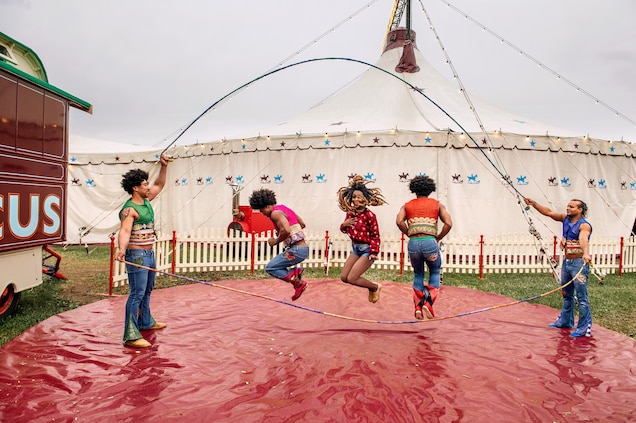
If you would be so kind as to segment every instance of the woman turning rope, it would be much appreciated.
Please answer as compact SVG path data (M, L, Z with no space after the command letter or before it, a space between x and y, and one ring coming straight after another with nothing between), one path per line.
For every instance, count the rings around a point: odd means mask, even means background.
M343 267L340 278L343 282L367 288L369 292L368 300L374 304L379 300L381 284L372 282L362 277L363 273L368 270L377 258L380 250L380 235L376 216L367 206L374 206L386 204L379 188L368 188L367 184L371 181L365 181L364 177L355 174L348 186L340 188L338 192L339 208L346 212L345 220L340 227L340 231L350 236L352 244L352 250Z
M414 292L413 297L415 308L415 319L423 320L423 311L428 319L434 318L433 305L438 295L440 284L440 276L442 260L438 243L450 230L452 226L452 219L445 206L435 199L427 197L436 190L436 185L433 179L427 176L416 176L409 182L409 189L417 197L402 206L396 218L396 223L399 229L409 237L408 248L408 253L414 272L413 288ZM426 287L424 284L424 262L427 266L429 271L429 279ZM438 219L444 224L442 228L438 233Z

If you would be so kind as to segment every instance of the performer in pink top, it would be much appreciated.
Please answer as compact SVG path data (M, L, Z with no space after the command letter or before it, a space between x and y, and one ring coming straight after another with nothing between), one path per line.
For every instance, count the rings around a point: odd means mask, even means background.
M368 298L373 304L379 300L382 285L376 282L372 282L361 276L377 260L380 249L380 235L376 215L366 206L371 205L381 205L385 203L380 190L376 188L368 188L367 184L371 181L365 181L365 177L355 174L348 186L341 188L338 192L339 208L346 212L345 220L340 226L340 231L348 235L352 243L352 250L343 267L340 278L343 282L367 288L369 292Z
M290 268L306 259L309 254L309 247L306 242L303 230L305 224L302 218L289 208L283 205L277 205L275 192L264 188L254 191L249 199L249 203L252 209L256 209L272 220L277 230L277 236L268 239L268 244L272 247L282 242L285 246L283 251L268 263L265 270L270 275L293 285L295 291L292 297L293 301L297 300L307 287L307 282L302 280L303 269L298 267Z

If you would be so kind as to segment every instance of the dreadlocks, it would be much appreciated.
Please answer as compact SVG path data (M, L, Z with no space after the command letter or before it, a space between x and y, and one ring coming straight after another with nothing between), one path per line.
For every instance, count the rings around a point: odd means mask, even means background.
M352 204L353 191L360 191L363 195L366 201L365 208L367 205L374 206L384 205L386 202L379 188L370 188L366 185L371 182L360 175L355 175L351 180L348 186L343 187L338 190L338 200L339 206L342 211L355 213L359 211L354 208Z

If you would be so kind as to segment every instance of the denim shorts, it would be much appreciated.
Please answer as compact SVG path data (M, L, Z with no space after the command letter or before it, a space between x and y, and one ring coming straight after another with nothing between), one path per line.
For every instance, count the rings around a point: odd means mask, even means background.
M370 245L368 244L362 244L352 243L352 250L351 252L357 256L361 257L365 257L369 258L370 254L371 254L370 249Z

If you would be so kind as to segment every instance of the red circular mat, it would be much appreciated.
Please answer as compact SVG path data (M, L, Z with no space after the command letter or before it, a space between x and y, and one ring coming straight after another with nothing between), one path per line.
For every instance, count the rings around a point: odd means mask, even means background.
M169 327L146 334L153 347L138 351L121 346L125 297L109 298L47 319L0 348L0 422L50 422L54 421L253 422L308 421L332 422L501 421L527 422L630 421L636 411L636 340L595 325L593 338L571 338L568 331L549 328L559 311L543 306L524 303L457 318L413 323L411 289L408 285L385 281L379 303L368 303L367 291L335 280L310 280L309 288L298 301L291 303L292 286L270 279L258 281L223 281L220 285L268 297L272 300L200 283L154 291L152 299L153 315ZM511 302L509 298L462 288L443 287L435 307L438 318ZM332 316L326 313L386 323L369 323Z

